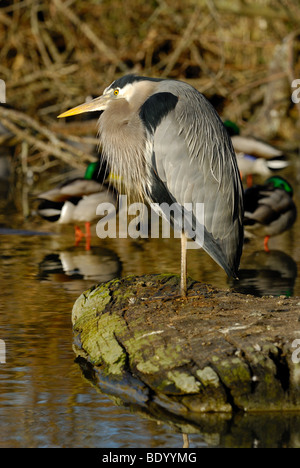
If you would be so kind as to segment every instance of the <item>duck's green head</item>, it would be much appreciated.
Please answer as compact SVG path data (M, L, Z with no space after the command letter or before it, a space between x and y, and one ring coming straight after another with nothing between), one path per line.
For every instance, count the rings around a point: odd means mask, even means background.
M95 179L96 171L99 171L99 162L92 162L87 166L86 171L84 177L85 179L90 180Z
M88 164L84 177L85 179L90 180L96 180L97 182L104 183L107 178L109 174L108 168L107 164L105 160L99 159L99 161L92 162Z
M238 135L240 134L240 130L238 126L233 122L229 120L225 120L224 123L224 125L227 131L230 136Z
M278 188L283 190L287 193L290 194L291 198L293 195L293 189L289 182L280 176L274 176L270 178L265 182L265 185L269 185L275 188Z

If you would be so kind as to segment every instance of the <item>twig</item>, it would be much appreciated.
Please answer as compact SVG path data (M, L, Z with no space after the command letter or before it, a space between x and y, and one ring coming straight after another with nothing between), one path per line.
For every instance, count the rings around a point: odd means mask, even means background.
M64 142L59 140L58 136L40 124L30 117L23 113L9 109L0 108L0 117L2 124L22 141L24 140L38 149L56 157L73 167L82 168L84 164L95 160L96 158ZM47 142L43 141L42 137L47 138ZM25 126L25 129L20 128Z
M86 37L93 43L100 53L105 55L110 61L118 65L122 72L126 72L128 69L125 64L121 61L109 47L100 39L97 36L88 25L80 20L77 15L64 4L59 0L54 0L54 2L57 7L73 24L77 26Z
M276 74L275 74L262 78L262 79L247 83L241 87L238 88L234 91L233 91L231 95L232 99L239 95L244 93L248 90L252 88L256 88L264 84L281 79L285 76L286 76L286 72L280 72Z
M234 14L239 16L258 17L262 17L272 19L276 19L286 21L290 21L290 16L285 10L277 8L273 8L267 5L265 6L260 3L256 3L246 4L245 2L241 2L224 0L218 0L215 5L216 9L221 12ZM200 5L203 6L206 4L206 0L200 0ZM297 18L294 18L295 22L297 21Z
M37 18L37 14L39 6L39 3L34 3L31 9L31 29L33 33L36 42L42 58L44 63L46 67L47 68L51 66L51 61L47 52L47 50L42 40L41 41L41 36L39 28L39 23Z
M183 36L178 43L170 58L168 58L168 62L166 67L162 75L164 77L168 76L171 71L175 65L178 59L182 52L193 40L193 34L199 18L200 14L200 10L197 8L193 14L191 18Z

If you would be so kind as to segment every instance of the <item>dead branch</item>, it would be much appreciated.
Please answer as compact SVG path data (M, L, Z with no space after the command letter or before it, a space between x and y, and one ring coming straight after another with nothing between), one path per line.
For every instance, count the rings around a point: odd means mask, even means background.
M27 115L21 112L1 107L0 110L0 121L4 127L8 129L17 139L20 142L26 141L27 143L44 152L48 155L53 156L73 167L82 169L87 163L95 160L95 157L63 141L63 138L60 139L58 133L54 133L50 130Z

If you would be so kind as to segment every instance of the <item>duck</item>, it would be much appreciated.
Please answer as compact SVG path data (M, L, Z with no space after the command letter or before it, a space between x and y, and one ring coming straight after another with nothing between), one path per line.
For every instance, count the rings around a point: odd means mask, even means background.
M260 236L264 236L264 247L265 251L269 251L268 243L270 238L278 235L290 229L296 221L297 215L297 211L296 206L293 200L293 189L291 185L287 180L280 176L273 176L267 179L263 185L255 185L246 189L244 193L244 219L245 237Z
M38 215L42 218L50 222L55 222L59 224L73 224L75 231L75 245L79 244L84 236L86 239L86 250L90 250L91 232L91 223L100 217L96 213L98 205L102 203L111 203L112 210L117 208L118 196L117 191L107 181L109 173L107 164L99 161L91 162L87 167L84 176L73 178L62 183L53 188L38 195L37 199L39 203L37 210ZM85 234L79 227L79 223L85 223Z
M248 188L253 185L253 176L256 175L263 177L270 177L277 171L285 169L289 164L283 152L270 144L252 137L240 135L239 127L233 122L225 119L224 124L231 139L235 151L240 172L242 178L246 178Z

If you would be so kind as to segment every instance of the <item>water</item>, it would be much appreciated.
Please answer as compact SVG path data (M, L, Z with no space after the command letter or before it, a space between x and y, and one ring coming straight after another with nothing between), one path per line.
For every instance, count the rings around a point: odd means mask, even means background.
M182 447L182 426L173 421L167 421L144 414L139 408L127 407L119 401L98 392L84 379L72 349L71 309L76 298L93 284L120 276L167 272L180 273L180 240L153 239L149 240L112 239L102 240L93 235L91 252L87 252L83 245L75 248L73 244L73 229L68 227L61 230L33 217L25 222L22 216L22 202L3 195L0 204L0 280L1 288L0 311L0 339L5 341L5 363L0 363L0 447L95 447L120 448L124 447L171 448ZM198 427L187 427L191 447L270 446L299 446L300 434L300 415L237 416L235 417L209 415L203 416ZM250 282L258 294L274 293L300 296L299 266L300 250L298 243L299 219L292 230L269 242L273 258L272 267L266 268L261 241L245 246L242 263L247 281L242 287L246 293ZM229 286L226 275L203 251L191 250L188 254L188 273L194 278L222 288ZM300 200L298 187L295 200ZM265 265L259 271L259 264Z

